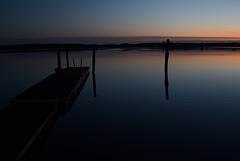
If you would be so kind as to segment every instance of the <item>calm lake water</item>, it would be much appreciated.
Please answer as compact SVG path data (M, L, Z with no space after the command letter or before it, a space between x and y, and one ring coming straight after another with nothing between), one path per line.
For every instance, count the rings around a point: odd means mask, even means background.
M51 132L38 155L35 161L44 161L93 160L240 160L240 84L240 51L216 51L170 51L168 63L168 74L169 87L165 86L165 52L154 50L130 50L126 51L116 50L101 50L96 52L96 97L94 97L93 82L93 77L91 73L84 88L71 109L66 115L60 117ZM54 72L57 63L55 52L21 53L0 54L1 74L0 84L1 90L0 104L1 109L8 104L9 100ZM70 52L70 57L75 59L78 66L82 57L84 66L91 66L92 51ZM66 67L64 51L62 52L62 64ZM167 87L169 100L166 99L166 91Z

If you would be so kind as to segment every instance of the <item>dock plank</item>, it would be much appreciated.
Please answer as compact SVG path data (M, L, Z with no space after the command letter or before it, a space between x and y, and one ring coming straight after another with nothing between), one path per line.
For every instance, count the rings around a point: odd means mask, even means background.
M79 80L83 79L82 76L90 69L87 67L81 67L77 68L69 68L58 71L58 72L51 75L46 78L32 87L28 89L22 93L17 96L16 96L14 100L25 99L31 100L32 99L62 99L67 98Z
M35 138L32 137L39 135L38 133L44 122L50 115L54 111L56 110L56 103L19 103L17 104L10 105L2 111L0 113L0 127L1 131L0 136L0 149L1 151L0 160L6 161L15 160L15 158L19 158L26 149L29 143L31 145Z
M89 73L89 67L77 67L75 68L69 68L63 69L49 76L35 85L31 87L22 93L15 97L7 107L0 111L0 152L1 150L0 160L9 161L24 161L32 159L35 153L47 136L51 129L54 125L60 115L63 114L62 110L63 106L71 106L81 91L88 77Z

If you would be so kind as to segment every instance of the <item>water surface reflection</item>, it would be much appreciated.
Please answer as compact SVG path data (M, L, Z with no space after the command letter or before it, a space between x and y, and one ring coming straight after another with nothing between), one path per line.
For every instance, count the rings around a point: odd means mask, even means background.
M171 59L165 58L166 54L161 51L131 51L105 50L96 52L96 79L94 74L89 79L77 100L67 115L60 118L36 160L75 160L76 158L84 160L94 160L98 159L111 160L159 160L167 158L169 160L239 160L240 130L240 110L239 105L240 83L240 53L236 51L170 51ZM46 73L52 73L48 69L52 66L56 67L54 56L50 53L37 55L20 55L12 57L8 55L1 55L1 63L4 67L1 72L7 74L1 82L3 91L1 91L2 103L16 95L32 82L37 81ZM70 59L75 58L77 64L82 57L85 65L91 66L92 51L69 52ZM94 97L93 84L97 85L97 97ZM164 82L171 80L171 86ZM27 67L33 66L30 71ZM26 79L31 81L25 84ZM169 97L171 93L171 99L165 100Z

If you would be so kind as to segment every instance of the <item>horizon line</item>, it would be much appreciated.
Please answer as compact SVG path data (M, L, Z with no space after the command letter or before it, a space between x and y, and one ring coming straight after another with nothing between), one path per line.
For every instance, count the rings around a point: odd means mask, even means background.
M13 38L0 38L0 39L4 40L2 39L58 39L65 38L63 39L68 38L146 38L150 37L161 38L169 38L167 37L172 38L221 38L228 39L226 38L236 39L240 39L240 35L239 37L225 36L71 36L73 37L70 36L66 37L29 37Z
M217 43L225 42L229 43L230 42L236 42L240 43L240 37L200 37L182 36L184 37L178 36L129 36L123 37L125 36L119 37L115 36L107 37L109 36L102 37L98 36L100 37L57 37L27 38L7 38L9 39L0 38L0 45L7 45L28 44L114 44L129 43L131 44L142 43L161 42L167 40L165 39L170 39L171 42L182 42L193 43L210 42L208 43L215 42L219 42Z

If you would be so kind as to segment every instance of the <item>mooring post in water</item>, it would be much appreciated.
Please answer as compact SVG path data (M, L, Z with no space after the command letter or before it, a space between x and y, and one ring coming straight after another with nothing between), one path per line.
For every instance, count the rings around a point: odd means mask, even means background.
M75 67L75 59L73 57L73 67Z
M66 58L67 68L69 68L69 60L68 53L68 49L66 49Z
M169 45L170 41L171 40L167 39L166 44L166 49L168 52L169 49Z
M95 48L93 48L92 62L92 72L94 75L95 71Z
M169 39L167 39L166 47L165 60L165 65L164 69L165 75L165 86L166 100L169 100L169 93L168 88L169 84L168 77L168 66L169 52Z
M82 66L82 57L81 59L81 68Z

